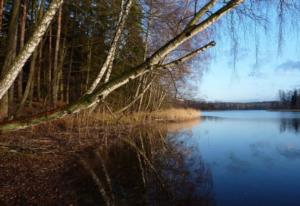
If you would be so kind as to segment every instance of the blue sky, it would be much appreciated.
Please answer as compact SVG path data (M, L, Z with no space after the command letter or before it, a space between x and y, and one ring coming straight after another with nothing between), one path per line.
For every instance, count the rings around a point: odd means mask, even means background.
M213 58L210 66L203 76L201 80L198 84L197 98L201 98L210 101L237 101L241 102L256 101L263 101L276 100L278 97L278 89L288 90L296 88L300 88L300 55L298 46L299 44L297 32L285 32L285 40L280 55L278 51L278 42L277 27L274 21L274 26L271 27L267 36L263 30L258 32L259 40L259 49L257 61L256 58L255 39L249 35L250 37L239 39L239 50L235 70L232 62L233 58L231 52L230 40L228 37L217 40L217 46L211 51Z

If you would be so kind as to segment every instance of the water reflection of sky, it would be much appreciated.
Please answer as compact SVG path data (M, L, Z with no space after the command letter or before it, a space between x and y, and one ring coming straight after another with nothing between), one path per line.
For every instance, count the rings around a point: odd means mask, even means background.
M279 205L298 205L300 198L300 133L299 129L300 113L268 112L269 111L223 112L208 112L203 114L205 115L218 118L208 118L193 128L191 133L183 133L176 139L181 141L188 146L193 146L195 149L193 153L189 158L189 162L193 162L190 166L190 170L193 171L193 167L197 164L197 158L201 157L211 169L214 185L215 199L218 205L270 205L274 206Z

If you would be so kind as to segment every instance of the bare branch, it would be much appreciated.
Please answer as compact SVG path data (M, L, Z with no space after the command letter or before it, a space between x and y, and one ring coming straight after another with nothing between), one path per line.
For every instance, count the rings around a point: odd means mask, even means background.
M212 14L206 19L200 23L190 27L186 28L185 30L170 41L160 49L152 55L150 64L153 65L157 64L158 62L175 49L180 45L193 37L197 34L201 32L206 29L218 20L224 15L243 2L245 0L231 0L224 6L214 13Z
M127 105L121 109L114 113L118 114L123 112L130 108L134 103L138 100L148 91L150 87L153 82L154 78L146 85L146 86L141 93L137 96Z
M185 62L193 58L197 55L216 45L215 41L212 41L210 42L204 46L198 49L193 51L182 57L180 57L180 58L166 64L165 64L161 66L165 68L168 67L174 67L181 63Z

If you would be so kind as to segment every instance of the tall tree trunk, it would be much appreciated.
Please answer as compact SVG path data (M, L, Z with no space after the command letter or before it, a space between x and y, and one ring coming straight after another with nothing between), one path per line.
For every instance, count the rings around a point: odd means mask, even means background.
M36 80L37 78L37 101L40 102L41 100L41 74L42 62L43 48L43 44L41 44L39 48L38 62L37 73Z
M0 0L0 35L2 31L2 26L3 16L4 4L4 0Z
M28 98L30 103L29 105L31 109L32 103L34 90L34 86L35 76L37 68L37 57L42 58L38 55L42 55L41 54L43 44L42 42L40 46L36 48L31 59L29 75L28 78L24 93L24 94L22 97L20 104L17 109L16 111L16 115L17 117L21 115L20 114L27 100ZM42 18L44 7L44 1L42 1L40 6L38 9L38 14L35 18L35 22L37 22Z
M16 112L16 116L19 117L23 108L25 105L27 99L30 95L31 90L33 90L33 85L34 77L36 66L36 61L38 54L38 48L33 54L30 66L30 70L29 75L25 89L21 102Z
M150 3L149 14L147 20L147 26L145 38L145 47L144 56L144 60L145 62L148 56L149 42L149 37L152 25L152 15L153 5L153 1L151 0ZM139 97L138 111L141 111L144 98L144 96L145 92L142 92L141 95L140 99ZM147 78L143 77L140 77L138 81L140 82L141 87L144 87L147 81ZM138 93L140 89L139 90L139 86L137 92ZM142 89L141 91L143 91L143 88Z
M73 44L72 42L71 48L70 61L68 71L67 77L66 88L66 103L69 103L70 99L70 83L72 70L73 64L73 57L74 49Z
M10 21L8 31L8 43L6 53L7 54L1 71L1 76L5 75L9 70L11 65L12 65L16 55L16 50L17 42L16 44L17 36L18 20L20 4L20 0L15 0L13 3L12 14L10 18ZM6 93L0 101L0 119L3 119L8 117L9 113L9 103L11 103L13 99L13 88L8 92L10 93Z
M56 42L55 47L54 60L53 73L52 92L52 103L54 107L57 103L58 98L59 82L59 57L60 43L61 31L62 13L62 8L60 8L58 13L57 24Z
M28 105L31 110L32 110L33 106L34 96L35 80L34 75L35 77L36 70L36 66L35 64L35 68L33 73L33 77L30 89L29 92L30 90L29 94L28 99L29 104ZM36 60L35 61L34 63L36 64ZM37 57L35 57L36 58L37 60Z
M40 44L39 49L38 59L37 76L37 101L40 102L42 97L41 96L41 71L43 60L43 51L45 40ZM46 0L42 0L40 4L40 6L38 14L38 21L40 21L44 15L45 3ZM45 70L46 69L42 70L45 71Z
M58 89L57 94L59 98L60 96L60 100L63 101L64 97L63 99L63 78L64 80L63 75L63 70L64 62L66 54L67 49L66 48L66 38L64 38L62 48L59 50L61 50L59 56L60 56L59 60L58 69L58 76L57 91Z
M20 18L20 50L23 49L25 42L25 34L27 14L28 0L23 0L22 4L21 5L22 10ZM18 95L18 99L21 100L23 92L23 74L22 70L19 74L17 84Z
M52 94L51 96L52 92L52 24L49 29L49 35L48 52L48 77L47 81L48 91L48 98L50 104L52 101Z
M63 2L63 0L52 0L48 10L43 18L39 23L37 27L34 31L33 34L26 44L17 57L13 58L12 63L8 65L6 70L2 70L0 80L0 100L4 96L15 80L22 69L27 60L28 60L40 42L48 27L52 20L55 15L56 12L60 7ZM15 0L14 3L20 2L19 1L19 0Z
M88 49L87 62L86 71L87 69L86 82L86 90L88 89L90 81L90 75L92 60L92 46L89 40Z

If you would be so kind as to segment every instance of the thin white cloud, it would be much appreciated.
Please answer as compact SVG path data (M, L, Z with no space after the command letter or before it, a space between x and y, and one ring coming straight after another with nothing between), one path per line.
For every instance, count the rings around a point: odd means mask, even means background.
M284 62L276 67L277 70L284 71L289 71L287 72L296 71L300 71L300 61L297 61L289 60L285 62Z

